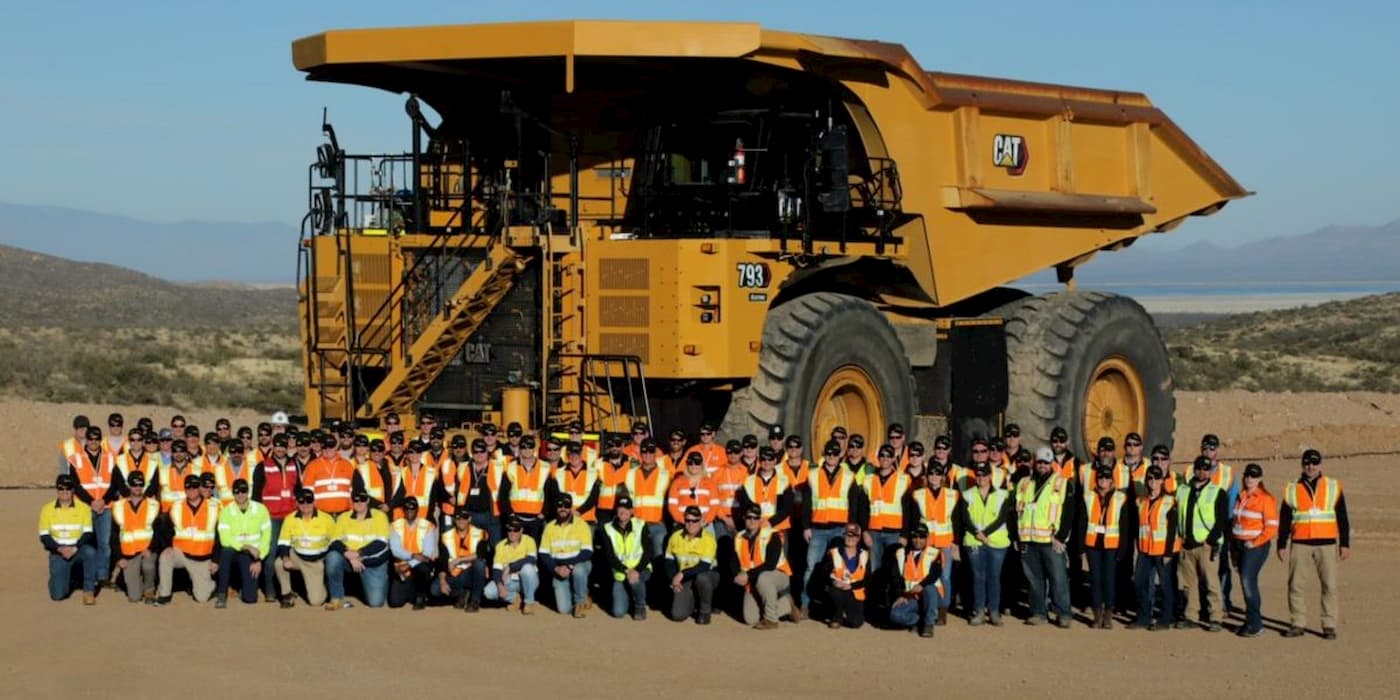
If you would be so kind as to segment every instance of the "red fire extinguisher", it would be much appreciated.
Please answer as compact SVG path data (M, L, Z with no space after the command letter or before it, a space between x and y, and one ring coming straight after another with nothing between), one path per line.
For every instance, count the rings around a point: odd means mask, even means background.
M742 139L736 139L735 151L732 159L729 164L733 174L730 179L731 184L745 184L746 180L745 165L746 157Z

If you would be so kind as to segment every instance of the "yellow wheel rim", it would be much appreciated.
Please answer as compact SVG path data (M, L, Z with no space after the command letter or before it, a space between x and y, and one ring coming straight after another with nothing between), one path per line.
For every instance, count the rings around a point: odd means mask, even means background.
M819 454L833 427L844 426L848 435L861 434L866 438L867 448L879 445L883 441L885 426L885 416L880 393L871 377L862 369L853 365L847 365L839 368L828 377L821 389L815 406L810 443L815 454Z
M1101 436L1110 436L1120 445L1124 436L1130 432L1145 433L1147 416L1146 403L1146 394L1141 378L1136 369L1127 359L1121 356L1111 356L1098 363L1091 376L1085 400L1084 419L1084 444L1091 452Z

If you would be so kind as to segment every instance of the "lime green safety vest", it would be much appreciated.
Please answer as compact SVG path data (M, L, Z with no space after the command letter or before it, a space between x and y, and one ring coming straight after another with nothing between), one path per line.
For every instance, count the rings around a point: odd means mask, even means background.
M1216 512L1215 504L1222 492L1220 488L1208 483L1201 490L1197 498L1194 513L1194 528L1192 534L1194 541L1204 544L1215 523ZM1179 506L1178 513L1178 530L1184 540L1188 517L1192 511L1185 506L1189 503L1191 488L1189 481L1177 488L1176 501Z
M626 569L638 569L642 558L643 550L642 546L644 523L639 519L633 517L630 521L631 529L630 534L624 534L617 529L615 522L610 522L605 525L604 530L618 558L624 567L620 569L615 568L613 572L614 581L626 581Z
M984 529L997 518L1008 495L1008 490L993 488L989 491L988 500L984 503L977 488L973 487L965 490L961 493L974 529L965 534L963 544L970 547L981 546L981 542L975 536L976 530L981 529L988 538L988 546L998 549L1004 549L1010 546L1009 529L1010 523L1003 523L993 532L988 532Z

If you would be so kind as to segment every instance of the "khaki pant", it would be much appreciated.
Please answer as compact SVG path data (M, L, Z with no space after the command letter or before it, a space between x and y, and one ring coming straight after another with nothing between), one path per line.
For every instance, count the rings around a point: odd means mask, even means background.
M125 564L121 569L121 576L126 589L129 601L134 602L140 601L145 593L154 594L156 590L158 557L155 553L144 553L122 560Z
M752 590L744 592L743 617L745 624L754 625L760 621L760 605L763 619L777 622L781 616L790 614L792 610L792 602L789 592L789 576L775 570L762 572L752 584Z
M307 595L307 602L313 606L321 605L326 601L327 595L325 580L325 563L324 559L309 561L303 558L295 552L291 552L287 560L293 569L301 572ZM281 590L284 595L292 595L291 570L285 569L280 558L275 564L276 576Z
M191 581L192 594L196 602L202 603L209 600L215 588L214 576L210 571L209 567L212 562L208 560L200 561L189 559L179 549L172 547L159 555L159 597L169 598L173 591L173 575L176 568L185 569Z
M1194 593L1200 591L1200 582L1204 581L1204 602L1208 610L1208 623L1223 623L1223 614L1220 581L1217 571L1219 562L1210 560L1210 547L1202 545L1193 549L1183 549L1177 559L1177 575L1183 619L1188 620L1192 619L1191 601ZM1227 556L1222 550L1217 556Z
M1323 628L1336 629L1339 609L1337 576L1339 559L1338 544L1314 545L1290 543L1291 552L1288 562L1288 598L1291 627L1306 628L1307 612L1304 585L1304 572L1310 569L1315 570L1321 586L1321 624Z

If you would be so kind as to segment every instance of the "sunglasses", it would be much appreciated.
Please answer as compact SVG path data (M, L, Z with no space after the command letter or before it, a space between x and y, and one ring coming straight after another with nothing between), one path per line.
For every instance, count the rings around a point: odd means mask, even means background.
M859 537L859 533L857 532L845 532L844 537L850 538Z
M480 449L475 449L471 451L474 454L486 454L488 450Z
M1308 459L1301 462L1305 465L1320 465L1322 461L1313 459Z
M183 429L187 425L184 423L172 423L171 425L172 429Z
M1007 437L1020 437L1021 433L1018 431L1008 431L1006 434Z
M745 515L745 520L761 520L761 516L751 515L747 515L746 517Z
M1152 461L1169 461L1171 457L1164 455L1152 455Z
M517 527L507 527L506 530L508 532L519 533L523 531L523 528Z
M989 451L989 449L985 447L976 447L970 451L975 454L980 453L985 453Z
M352 497L352 501L359 503L368 502L369 498L366 496L362 496L360 497Z
M1202 445L1202 449L1209 451L1214 451L1218 450L1218 445L1211 445Z
M1052 462L1043 460L1036 460L1036 464L1041 464L1048 465L1052 464Z
M1057 438L1051 437L1051 444L1063 444L1067 443L1067 438Z
M687 518L683 521L688 524L700 524L703 520Z
M302 499L300 498L296 500L298 504L307 505L314 503L314 498L308 499Z
M234 489L233 492L235 494L247 494L249 493L248 489Z
M59 492L71 492L74 490L73 487L65 486L59 486L61 487L56 487Z
M1146 481L1158 481L1162 480L1163 477L1157 476L1150 476L1150 475L1146 477Z
M1134 447L1141 446L1143 443L1136 441L1125 441L1125 446Z

